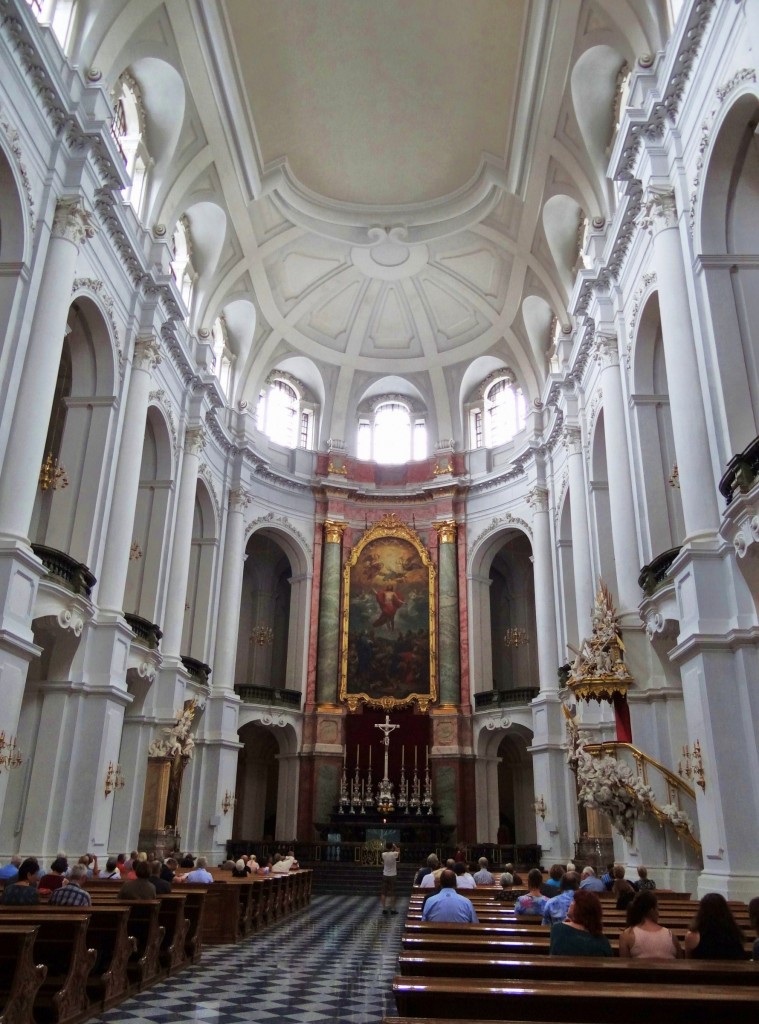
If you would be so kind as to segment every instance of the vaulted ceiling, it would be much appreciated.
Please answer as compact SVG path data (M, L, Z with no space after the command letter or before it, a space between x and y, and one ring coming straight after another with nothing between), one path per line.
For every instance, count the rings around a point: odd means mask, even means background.
M570 328L567 305L582 253L582 219L599 229L614 211L614 190L604 176L619 82L640 56L659 50L667 34L666 0L292 0L83 0L78 56L85 65L99 67L112 84L127 69L143 94L146 142L154 163L142 214L150 226L188 218L198 279L189 318L194 331L209 327L223 313L236 359L236 400L254 399L266 375L275 367L290 369L320 398L324 411L320 437L350 438L355 406L392 376L396 392L406 386L426 404L432 436L464 442L462 410L467 391L497 366L510 366L530 396L537 399L547 376L557 331Z

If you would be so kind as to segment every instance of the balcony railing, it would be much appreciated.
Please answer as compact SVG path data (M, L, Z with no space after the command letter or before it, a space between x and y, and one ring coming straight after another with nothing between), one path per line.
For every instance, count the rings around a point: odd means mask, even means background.
M737 492L745 493L749 491L759 475L759 437L753 440L743 452L736 455L731 459L719 483L719 490L729 506Z
M181 656L181 660L185 668L190 675L204 686L208 686L210 677L212 670L210 666L188 656Z
M283 705L292 708L300 709L301 703L301 693L298 691L253 685L245 685L236 689L243 702L259 705Z
M668 550L655 557L649 564L642 567L638 580L638 584L645 594L650 597L666 580L671 566L681 550L680 546Z
M86 565L78 562L65 553L39 544L32 544L32 550L42 562L49 575L54 578L75 594L90 598L94 586L97 580Z
M139 616L129 613L124 613L124 617L137 638L145 642L150 649L157 649L163 634L160 628L155 624Z
M495 706L511 706L528 704L538 696L539 691L538 687L523 687L509 690L492 690L475 694L475 708L479 709Z

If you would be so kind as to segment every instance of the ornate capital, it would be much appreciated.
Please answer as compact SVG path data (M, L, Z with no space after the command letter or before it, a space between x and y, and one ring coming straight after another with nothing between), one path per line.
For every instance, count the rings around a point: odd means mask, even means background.
M537 485L527 494L527 503L533 509L535 513L544 512L548 512L548 500L549 494L547 488L541 485Z
M54 216L52 231L53 237L64 238L79 247L89 238L94 237L95 229L92 216L84 207L81 200L75 197L63 197L58 200Z
M334 520L325 520L324 527L325 543L330 544L341 544L343 534L346 528L346 523Z
M199 456L204 449L207 441L207 436L204 425L188 428L185 433L184 444L184 450L186 453Z
M455 544L457 533L457 525L455 520L445 520L432 524L438 536L439 544Z
M562 436L562 442L569 455L582 455L582 433L579 426L569 425L565 425Z
M601 363L604 368L619 364L619 355L618 340L616 335L597 332L595 336L595 353L597 361Z
M158 340L152 335L137 338L134 346L133 363L133 369L142 369L150 372L160 364L161 360L160 346Z
M642 206L640 223L642 227L653 235L664 229L677 227L677 208L674 189L661 187L651 187L647 190Z
M230 512L244 512L252 500L251 496L244 488L239 488L229 491L228 502L228 507Z

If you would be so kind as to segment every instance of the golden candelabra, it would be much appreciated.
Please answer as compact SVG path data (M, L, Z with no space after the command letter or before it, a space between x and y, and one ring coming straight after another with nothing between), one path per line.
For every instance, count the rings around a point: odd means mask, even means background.
M18 749L17 742L15 737L9 737L6 741L6 736L4 730L0 734L0 772L4 768L9 771L19 767L23 759L21 754Z
M705 776L700 743L697 738L693 744L693 748L692 753L687 743L682 749L683 759L678 762L678 775L682 778L691 779L705 792Z
M536 815L545 820L547 808L544 798L542 794L535 799L533 806Z
M221 805L225 817L236 804L236 797L226 789Z
M250 635L250 640L258 646L265 646L273 644L274 632L271 626L255 626Z
M125 783L125 779L120 764L109 761L109 765L107 771L105 780L104 793L106 798L113 792L124 787Z
M518 648L529 643L529 637L525 629L518 627L514 627L506 630L503 639L504 646Z
M39 488L43 491L63 489L68 486L69 481L64 467L58 463L58 459L53 456L53 452L49 451L44 460L40 470L39 479Z

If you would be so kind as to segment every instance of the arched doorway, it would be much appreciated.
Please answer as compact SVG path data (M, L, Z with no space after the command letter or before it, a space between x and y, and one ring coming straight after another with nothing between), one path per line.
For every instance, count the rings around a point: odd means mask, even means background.
M520 733L510 731L501 740L498 747L498 829L497 840L499 844L527 844L536 842L534 803L534 786L532 762L527 739Z
M277 834L277 801L279 781L279 767L278 763L279 745L274 735L263 724L249 723L239 730L240 742L244 744L238 755L236 793L235 818L233 828L233 838L273 841Z

